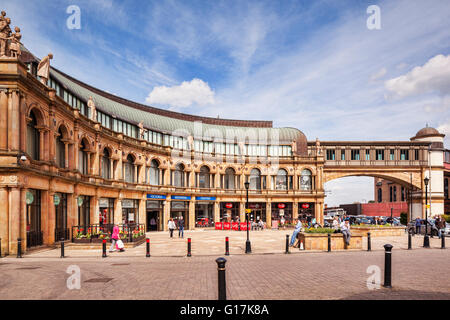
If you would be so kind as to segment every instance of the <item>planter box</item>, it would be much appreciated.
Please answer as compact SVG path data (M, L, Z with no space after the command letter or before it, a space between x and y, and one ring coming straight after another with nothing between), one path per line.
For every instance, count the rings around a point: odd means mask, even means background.
M72 242L77 243L91 243L91 239L83 238L74 238L74 241Z
M306 250L317 250L328 251L328 234L310 233L299 233L298 236L299 244L302 240L305 251ZM331 250L358 249L362 250L362 235L356 235L352 233L350 241L350 245L346 248L344 237L340 232L336 234L331 234Z
M138 242L144 240L146 236L144 235L140 236L136 238L134 238L133 237L132 242Z
M397 236L401 236L405 234L405 231L406 227L373 227L366 226L362 227L351 227L351 233L356 235L360 235L366 237L367 237L367 233L370 232L372 238L373 237L380 237Z

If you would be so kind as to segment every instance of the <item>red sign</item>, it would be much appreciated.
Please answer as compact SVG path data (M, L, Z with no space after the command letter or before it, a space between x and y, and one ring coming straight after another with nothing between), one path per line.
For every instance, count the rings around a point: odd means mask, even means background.
M241 231L246 231L247 229L247 224L246 222L242 222L240 223L241 229ZM249 223L249 227L251 227L250 221Z
M304 209L308 209L310 205L306 203L305 203L303 204L302 205L303 210Z
M224 225L220 222L216 222L215 225L215 229L218 230L222 230L223 226Z
M239 229L239 223L237 222L232 222L232 230L238 231Z
M233 204L231 203L226 203L225 207L229 209L231 209L233 206Z
M278 206L279 209L284 209L285 208L285 204L283 203L279 203Z
M223 229L226 230L230 230L231 228L231 223L229 222L224 222L223 225L224 226Z

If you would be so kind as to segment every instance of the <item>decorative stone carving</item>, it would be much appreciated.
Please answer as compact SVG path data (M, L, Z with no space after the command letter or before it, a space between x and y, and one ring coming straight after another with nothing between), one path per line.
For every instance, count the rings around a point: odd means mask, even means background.
M48 55L41 60L38 66L38 70L37 74L40 78L41 83L42 83L45 85L47 85L48 77L49 79L50 67L50 60L53 59L53 56L50 52Z
M10 27L11 19L6 16L6 12L2 10L0 17L0 57L12 57L16 58L21 55L20 46L20 38L21 40L20 28L15 27L15 32L13 35Z
M93 100L92 96L90 96L87 104L89 108L91 111L91 117L90 119L94 121L97 121L97 113L95 104Z
M142 121L138 124L139 130L139 137L140 139L144 139L144 133L148 130L144 129L143 123Z

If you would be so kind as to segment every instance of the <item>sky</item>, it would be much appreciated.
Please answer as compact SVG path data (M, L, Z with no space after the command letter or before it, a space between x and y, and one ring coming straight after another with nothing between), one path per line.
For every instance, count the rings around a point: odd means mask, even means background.
M23 44L39 58L53 52L52 65L75 78L113 94L138 102L165 109L198 115L224 118L254 120L272 120L275 127L296 127L312 140L408 140L427 124L446 134L445 143L448 149L450 140L450 2L441 0L369 1L340 0L254 1L211 0L198 1L64 0L3 0L1 7L12 20L12 26L20 26ZM373 200L373 177L349 177L328 182L326 203L331 206L340 204ZM68 28L67 20L73 21L73 11L66 12L72 4L80 9L80 28ZM379 8L379 20L373 20L374 12L367 9L374 4ZM379 21L379 29L368 28L372 21Z

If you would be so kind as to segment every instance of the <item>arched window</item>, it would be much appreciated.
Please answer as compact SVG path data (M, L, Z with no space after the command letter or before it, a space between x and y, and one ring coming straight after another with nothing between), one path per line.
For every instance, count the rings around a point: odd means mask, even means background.
M157 160L152 160L151 163L150 167L148 171L149 175L149 180L148 180L150 185L159 185L160 178L159 180L160 173L159 164Z
M276 190L287 190L288 186L287 171L283 169L279 169L276 177L275 186Z
M30 111L30 116L31 120L27 123L27 152L31 158L31 159L35 160L39 160L40 158L40 152L39 154L40 146L40 134L38 129L36 128L38 124L37 121L34 111Z
M173 170L172 182L173 186L180 187L184 187L185 183L184 178L184 166L181 164L177 164L179 165L176 165L174 172Z
M61 168L65 168L65 145L63 141L62 143L62 141L64 137L61 128L59 128L57 137L56 138L56 164Z
M88 153L87 144L83 138L79 146L79 154L78 158L79 166L79 170L83 175L87 175L89 173L88 168Z
M210 188L210 171L208 167L206 166L204 166L200 168L199 179L199 188Z
M235 170L232 168L227 168L225 172L224 181L224 188L227 189L236 189L235 186L235 179L236 175L235 174Z
M124 164L124 178L125 182L134 183L135 181L135 170L134 159L132 155L130 153L127 157L126 161Z
M255 168L251 170L250 178L249 183L250 181L250 185L249 188L253 190L261 190L261 174L260 170Z
M301 190L305 190L307 191L312 190L312 174L310 170L306 169L304 169L301 174L300 181L300 186Z
M103 153L101 159L101 174L103 179L111 179L111 168L110 153L108 149L106 148L104 148Z

